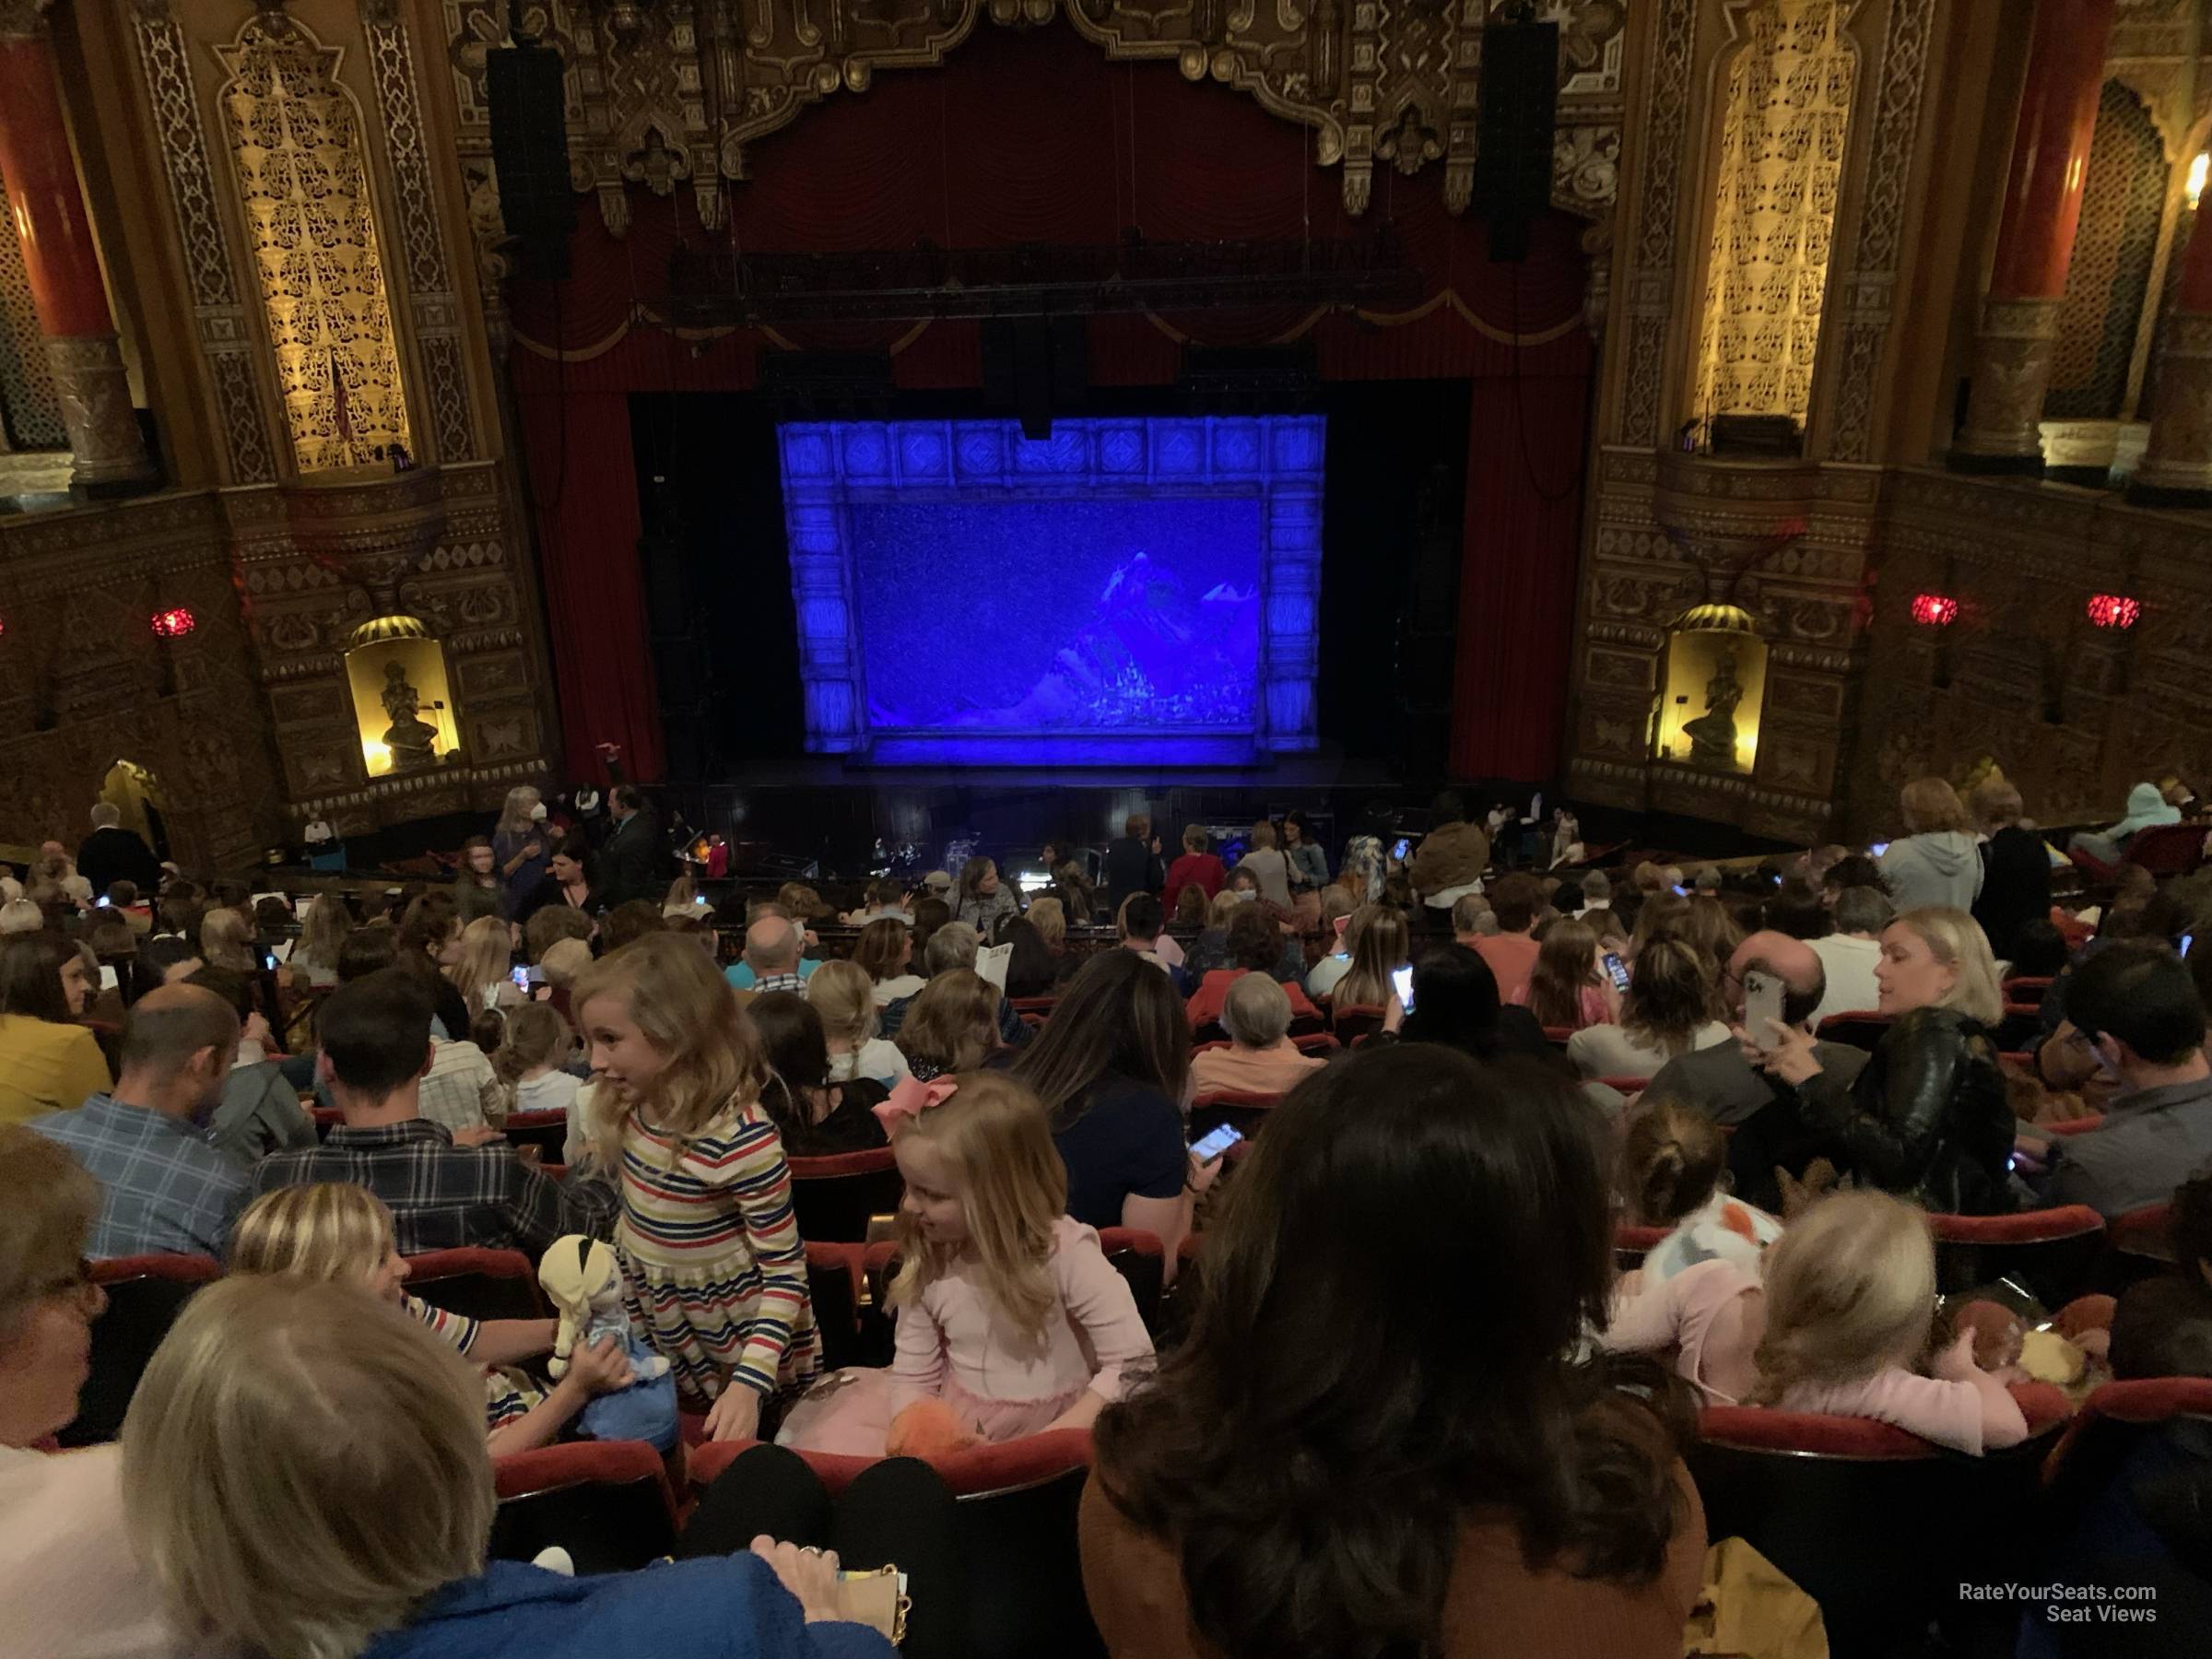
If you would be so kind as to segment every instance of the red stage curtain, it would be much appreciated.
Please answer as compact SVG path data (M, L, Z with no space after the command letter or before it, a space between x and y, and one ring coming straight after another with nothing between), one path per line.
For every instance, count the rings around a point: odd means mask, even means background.
M621 745L626 771L636 781L657 781L664 767L663 739L647 633L641 565L636 549L641 528L627 395L610 393L523 397L521 414L528 452L528 494L536 528L562 724L565 776L579 780L604 774L594 748L602 741Z
M1578 320L1586 274L1575 220L1558 215L1538 220L1525 264L1491 264L1485 225L1444 211L1438 166L1409 181L1380 166L1364 218L1342 212L1340 171L1312 166L1310 135L1224 87L1188 84L1170 64L1113 64L1065 28L980 30L935 72L882 74L865 96L837 95L747 152L751 180L730 188L727 226L703 230L686 190L665 200L633 191L628 237L609 238L588 200L581 204L568 283L509 285L517 344L510 362L530 452L571 767L599 736L625 731L639 777L657 777L660 744L635 544L638 518L624 398L630 392L748 390L761 349L888 347L900 387L966 388L980 383L979 332L972 323L810 324L680 339L650 323L676 248L721 242L738 252L853 251L914 244L1113 243L1129 225L1154 241L1361 236L1388 222L1423 280L1418 315L1359 319L1287 307L1197 316L1110 315L1088 320L1090 378L1102 386L1171 384L1183 340L1234 346L1310 337L1327 379L1467 378L1472 423L1451 768L1459 776L1543 780L1557 770L1568 679L1591 345ZM571 486L558 512L544 505L563 445L557 425L566 397Z

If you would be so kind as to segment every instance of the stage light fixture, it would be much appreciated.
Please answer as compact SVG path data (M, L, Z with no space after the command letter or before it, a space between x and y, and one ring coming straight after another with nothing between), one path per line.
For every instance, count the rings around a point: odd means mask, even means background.
M2101 629L2130 629L2140 620L2141 604L2133 597L2106 594L2091 595L2087 605L2087 616L2092 625Z
M196 618L191 609L180 606L162 609L153 613L149 619L149 625L155 636L166 639L178 639L187 636L196 629Z
M1921 593L1914 596L1911 605L1911 614L1914 622L1925 627L1937 628L1947 626L1957 619L1960 609L1959 602L1951 596L1930 593Z

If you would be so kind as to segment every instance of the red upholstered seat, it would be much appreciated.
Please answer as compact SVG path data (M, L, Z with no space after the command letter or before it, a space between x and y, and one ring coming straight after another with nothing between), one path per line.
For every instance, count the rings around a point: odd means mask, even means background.
M1650 1079L1638 1077L1609 1077L1597 1079L1600 1084L1626 1096L1638 1095L1648 1088Z
M2051 1135L2064 1137L2091 1133L2101 1127L2103 1123L2103 1114L2093 1114L2084 1117L2035 1126L2039 1130Z
M2047 1491L2046 1537L2062 1547L2078 1527L2087 1510L2109 1489L2146 1442L2165 1434L2170 1426L2188 1420L2212 1420L2212 1379L2160 1378L2107 1382L2092 1391L2050 1454L2043 1470Z
M502 1125L502 1131L509 1142L517 1146L535 1146L542 1158L559 1159L563 1152L568 1128L568 1114L564 1110L512 1112Z
M1055 994L1040 996L1009 998L1008 1002L1015 1011L1025 1014L1033 1013L1048 1018L1056 1006L1059 997Z
M2171 1205L2166 1202L2138 1207L2114 1218L2108 1227L2112 1244L2117 1250L2153 1255L2163 1261L2171 1261Z
M1891 1022L1888 1017L1871 1011L1851 1011L1830 1016L1819 1022L1815 1034L1819 1040L1845 1044L1871 1052L1877 1047Z
M872 1302L865 1276L864 1249L856 1243L807 1241L805 1246L810 1297L827 1367L833 1370L851 1365L882 1365L889 1362L890 1326Z
M2205 840L2211 827L2200 820L2146 828L2131 840L2127 851L2128 862L2140 865L2154 877L2162 877L2189 874L2202 862Z
M1327 1031L1316 1031L1303 1034L1292 1033L1291 1041L1302 1053L1325 1055L1338 1052L1342 1046L1339 1037Z
M100 1260L90 1263L92 1281L111 1289L124 1282L142 1279L157 1279L183 1284L206 1283L221 1276L221 1265L210 1257L194 1254L151 1254Z
M2053 982L2051 976L2015 976L2002 982L2001 992L2005 1002L2040 1007L2044 995Z
M2087 1206L2074 1205L1994 1216L1931 1215L1930 1219L1938 1243L1993 1244L2044 1243L2102 1232L2104 1224L2100 1214Z
M525 1561L554 1544L569 1549L580 1574L640 1569L669 1552L677 1533L677 1511L661 1453L643 1442L585 1441L559 1443L492 1460L499 1500L489 1549L496 1559Z
M429 1253L409 1257L406 1290L434 1306L477 1319L544 1318L550 1313L538 1282L536 1264L519 1251L464 1248Z
M2077 1205L1991 1217L1932 1215L1939 1287L1948 1294L2011 1278L2031 1288L2048 1306L2057 1307L2088 1288L2105 1243L2102 1217L2088 1206Z
M1330 1026L1339 1043L1354 1047L1359 1040L1381 1030L1387 1010L1380 1005L1348 1005L1342 1007L1331 1007Z
M861 1242L866 1239L870 1218L896 1212L903 1194L903 1181L888 1147L825 1157L790 1159L794 1208L802 1239L830 1242Z
M109 1259L92 1263L92 1277L107 1290L108 1309L90 1327L89 1376L79 1394L77 1415L56 1437L64 1447L77 1447L114 1441L144 1369L186 1302L201 1285L220 1277L220 1265L206 1256L163 1254Z
M1623 1272L1640 1265L1645 1255L1667 1237L1671 1229L1633 1225L1623 1222L1615 1224L1614 1247L1617 1263Z

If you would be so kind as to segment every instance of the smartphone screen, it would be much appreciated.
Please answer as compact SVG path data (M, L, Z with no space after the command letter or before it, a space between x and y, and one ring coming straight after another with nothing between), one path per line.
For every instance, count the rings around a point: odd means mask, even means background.
M1757 1047L1769 1051L1776 1045L1776 1036L1770 1022L1781 1023L1783 1018L1784 987L1780 979L1754 969L1744 975L1745 1006L1744 1027Z
M1392 980L1394 990L1403 1008L1408 1013L1412 1012L1414 1002L1413 968L1409 964L1392 971Z
M1630 974L1624 963L1618 954L1606 951L1602 959L1606 971L1616 990L1625 993L1630 983Z
M1241 1132L1225 1123L1207 1134L1191 1147L1191 1152L1202 1163L1208 1163L1222 1156L1230 1146L1242 1138Z
M1394 846L1391 856L1394 861L1402 863L1406 857L1410 849L1410 840L1400 838Z
M520 989L528 989L531 982L531 969L518 966L512 969L510 975L512 982Z
M1869 845L1868 852L1870 855L1878 858L1884 855L1891 843L1888 841L1878 841Z
M2194 934L2184 933L2178 941L2178 954L2185 959L2189 954L2193 942Z

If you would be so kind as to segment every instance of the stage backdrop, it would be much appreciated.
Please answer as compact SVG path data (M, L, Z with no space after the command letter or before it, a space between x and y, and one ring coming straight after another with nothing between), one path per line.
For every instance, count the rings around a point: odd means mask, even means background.
M1285 306L1251 312L1093 316L1086 328L1091 383L1128 387L1172 385L1186 345L1259 346L1311 339L1325 379L1465 379L1472 383L1450 767L1458 776L1544 780L1559 769L1567 692L1592 342L1580 319L1585 272L1580 221L1557 214L1537 221L1526 263L1492 264L1484 223L1444 211L1437 167L1410 181L1381 169L1365 218L1344 216L1336 173L1312 165L1310 135L1227 88L1185 82L1172 63L1115 64L1055 22L1031 30L982 28L935 71L883 76L863 94L839 96L748 152L755 177L730 189L726 227L702 230L687 188L661 198L632 188L628 235L613 239L586 201L572 242L573 278L559 285L512 281L512 377L526 442L570 767L588 773L595 740L620 741L640 777L659 775L661 735L645 625L628 395L634 392L751 390L762 350L887 348L901 389L980 386L980 335L974 323L825 324L804 328L670 331L654 320L672 251L711 241L764 253L1030 243L1113 245L1127 227L1155 241L1359 236L1387 222L1424 281L1421 300L1402 313L1335 312Z
M1010 419L788 424L780 430L782 481L810 747L889 764L1252 764L1273 751L1312 748L1324 426L1320 417L1059 419L1048 439L1029 441ZM1048 577L1062 604L1024 606L1024 624L962 640L963 619L1003 614L981 598L1039 593Z

